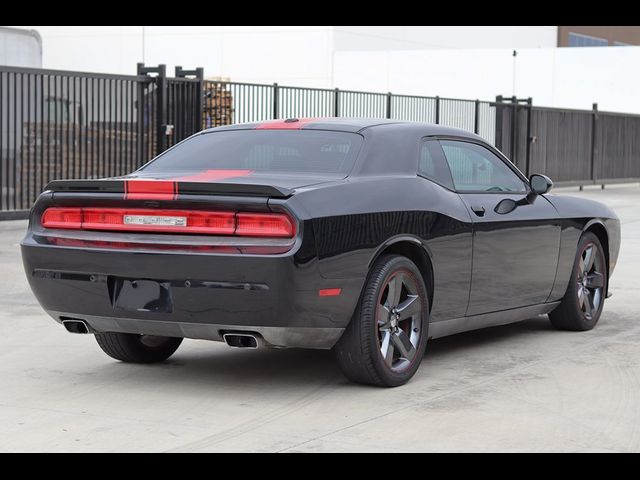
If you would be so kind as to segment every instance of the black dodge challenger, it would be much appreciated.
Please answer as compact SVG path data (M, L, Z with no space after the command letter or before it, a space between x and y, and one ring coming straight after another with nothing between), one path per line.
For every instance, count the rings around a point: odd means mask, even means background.
M108 356L127 362L159 362L174 354L184 337L222 341L233 347L288 347L333 349L345 375L356 382L395 387L408 381L420 366L428 339L547 314L556 328L579 331L593 328L600 316L620 247L619 219L608 207L594 201L547 194L553 183L543 175L524 176L502 154L475 134L442 126L394 121L340 118L336 119L295 119L220 127L200 132L169 149L130 175L113 179L52 181L33 206L28 232L21 245L25 271L35 295L46 312L73 333L91 333Z

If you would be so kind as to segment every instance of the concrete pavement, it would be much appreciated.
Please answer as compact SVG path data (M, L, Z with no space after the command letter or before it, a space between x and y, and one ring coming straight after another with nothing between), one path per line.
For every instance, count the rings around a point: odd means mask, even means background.
M147 366L125 365L105 356L91 336L69 335L42 311L29 290L21 265L18 243L27 225L24 221L0 222L0 451L363 451L640 451L640 286L637 275L640 259L640 185L556 192L608 202L621 217L623 232L621 255L610 286L615 295L607 301L599 325L592 332L574 333L554 331L545 317L430 342L421 368L409 384L392 390L350 385L341 375L330 352L260 350L240 351L212 342L187 340L166 364Z

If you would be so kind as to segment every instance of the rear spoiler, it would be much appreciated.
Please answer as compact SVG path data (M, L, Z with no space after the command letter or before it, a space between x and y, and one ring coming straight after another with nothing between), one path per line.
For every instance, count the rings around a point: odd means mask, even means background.
M44 190L55 192L69 192L86 193L90 192L111 193L121 193L125 199L175 200L180 195L233 195L254 196L278 198L286 198L292 195L295 191L285 188L266 185L239 183L184 182L169 180L111 179L88 179L86 180L55 180L47 184Z

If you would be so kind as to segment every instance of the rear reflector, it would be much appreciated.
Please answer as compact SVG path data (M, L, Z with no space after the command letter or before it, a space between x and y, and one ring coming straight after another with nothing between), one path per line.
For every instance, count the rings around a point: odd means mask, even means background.
M40 223L46 228L82 230L126 231L170 233L185 233L219 235L233 235L263 237L279 237L292 238L295 234L294 223L286 214L214 212L191 210L161 210L112 208L52 207L45 210Z
M332 288L330 289L320 289L318 292L319 296L323 297L330 296L339 296L341 293L341 288Z

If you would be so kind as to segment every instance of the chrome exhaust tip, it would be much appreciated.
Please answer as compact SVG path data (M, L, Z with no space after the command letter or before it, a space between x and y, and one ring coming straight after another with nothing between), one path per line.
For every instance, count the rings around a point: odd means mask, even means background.
M258 348L259 343L258 339L255 335L247 333L223 333L223 338L227 345L231 347L238 348L245 348L254 349Z
M92 330L88 324L84 320L76 319L65 319L61 322L68 332L76 334L87 334L92 332Z

